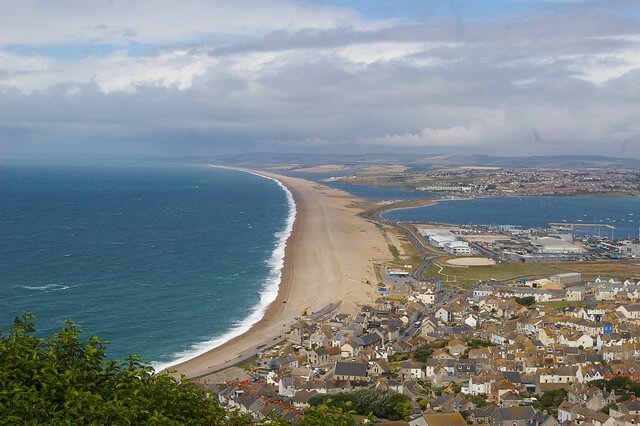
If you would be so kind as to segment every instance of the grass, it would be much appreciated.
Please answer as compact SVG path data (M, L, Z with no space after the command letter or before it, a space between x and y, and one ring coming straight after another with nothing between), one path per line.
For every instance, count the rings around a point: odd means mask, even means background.
M403 233L396 228L391 226L385 226L383 230L388 247L388 249L393 258L389 260L386 264L387 267L405 268L405 265L411 265L412 272L420 265L423 260L423 256L420 253L407 239ZM393 235L394 239L390 238L391 234Z
M583 279L588 280L594 279L598 276L608 276L622 279L633 278L640 275L640 267L632 263L616 261L586 262L542 263L513 263L485 266L474 266L466 268L461 268L446 266L446 257L438 259L437 263L443 267L441 272L437 264L432 264L427 271L427 276L441 278L444 282L453 280L460 286L469 286L480 280L489 280L493 278L497 280L508 280L523 276L534 279L547 277L549 275L568 272L578 272L583 274Z
M400 255L399 251L396 246L392 244L388 244L388 247L389 251L392 255L396 261L400 261Z
M405 254L405 258L403 260L405 264L411 264L414 270L423 262L423 257L421 253L402 235L401 245L403 250Z
M376 221L380 220L380 214L387 211L401 209L420 207L432 204L434 203L434 199L425 198L423 199L417 199L400 201L389 204L379 204L377 203L361 206L363 210L358 214L363 218Z
M588 306L588 304L584 302L578 301L556 301L552 302L548 302L542 303L540 305L542 306L555 308L559 309L563 309L569 307L581 307Z

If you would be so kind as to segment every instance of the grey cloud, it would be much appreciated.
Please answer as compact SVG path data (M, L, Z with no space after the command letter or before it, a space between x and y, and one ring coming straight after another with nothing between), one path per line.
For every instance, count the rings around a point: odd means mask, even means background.
M68 74L63 65L40 89L26 93L14 80L24 76L10 65L0 63L0 152L41 152L47 149L80 152L192 155L251 151L306 151L426 150L505 154L556 154L581 153L639 155L640 69L638 19L589 6L558 14L531 14L496 23L464 22L464 31L456 21L429 21L425 23L399 23L381 28L333 27L274 31L237 40L212 36L206 42L181 48L166 47L145 58L120 57L76 64Z

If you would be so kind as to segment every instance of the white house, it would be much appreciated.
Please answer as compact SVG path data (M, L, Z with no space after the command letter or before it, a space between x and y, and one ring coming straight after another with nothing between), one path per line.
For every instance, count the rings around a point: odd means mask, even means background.
M471 314L469 314L467 318L464 321L465 324L472 328L476 328L478 324L478 319L475 315Z

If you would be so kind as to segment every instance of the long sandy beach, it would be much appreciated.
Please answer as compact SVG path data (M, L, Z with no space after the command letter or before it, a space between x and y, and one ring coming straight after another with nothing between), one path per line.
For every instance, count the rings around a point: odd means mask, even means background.
M373 224L357 216L359 210L353 206L354 198L345 192L319 185L310 181L259 171L255 172L277 179L290 190L296 203L297 213L292 233L286 246L284 268L277 298L268 308L263 318L248 331L216 348L171 368L188 377L198 377L232 363L239 357L245 358L255 353L261 348L280 338L306 307L315 312L330 303L341 302L340 311L345 312L354 311L358 304L369 302L375 295L375 287L362 282L364 278L375 283L375 275L372 260L387 259L391 256L382 231Z

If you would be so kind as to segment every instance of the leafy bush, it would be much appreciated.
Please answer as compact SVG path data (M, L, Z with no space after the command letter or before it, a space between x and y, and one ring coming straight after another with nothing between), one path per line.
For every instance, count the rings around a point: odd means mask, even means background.
M565 399L567 395L567 391L564 389L557 389L547 392L546 392L533 403L533 407L540 411L546 411L550 414L557 417L558 407Z
M308 408L305 412L300 423L303 426L355 426L356 422L353 417L353 411L350 410L350 405L346 403L344 408L340 407L332 407L325 405L321 405L317 407Z
M535 305L536 301L535 302L535 297L531 296L526 296L528 297L516 297L515 300L520 305L529 307L533 305Z
M413 354L413 359L418 362L426 363L436 349L440 349L446 347L449 341L445 339L439 339L435 340L427 345L417 349Z
M133 355L122 361L106 361L105 356L105 344L95 336L80 340L81 330L69 320L65 327L52 337L41 338L34 336L35 328L32 315L26 314L20 318L16 318L10 332L6 335L0 332L0 424L162 424L166 425L183 424L223 424L226 414L215 399L210 399L194 384L188 381L177 381L168 375L154 376L152 368Z
M476 396L471 396L469 397L470 401L478 407L483 407L487 405L487 401L486 400L483 396L479 395L474 395Z
M356 414L365 415L372 414L377 417L392 420L400 420L408 418L410 413L411 405L409 398L401 394L388 390L364 389L349 393L339 393L335 395L317 395L311 398L309 402L311 406L319 406L323 404L340 407L349 406Z
M496 346L494 344L489 341L483 340L484 339L472 338L468 338L470 339L465 339L465 343L466 343L469 349L473 349L484 348L492 346Z
M598 387L601 389L613 390L617 394L627 398L628 399L632 394L640 398L640 383L629 378L623 376L619 376L614 378L610 380L602 380L592 381L591 384Z

